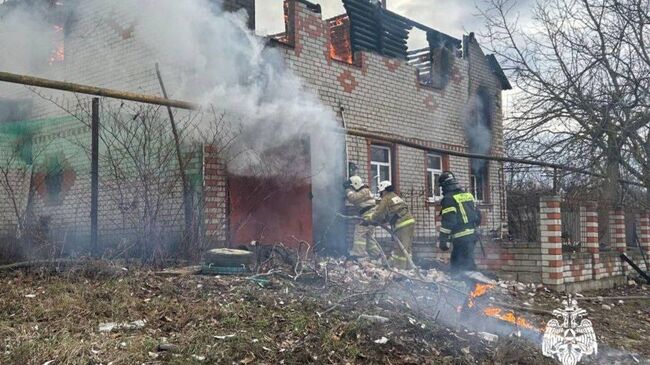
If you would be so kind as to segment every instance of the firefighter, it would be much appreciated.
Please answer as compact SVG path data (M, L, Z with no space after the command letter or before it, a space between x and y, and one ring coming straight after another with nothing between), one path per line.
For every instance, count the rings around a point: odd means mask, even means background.
M397 244L393 249L392 256L389 260L389 264L394 267L402 269L411 269L407 255L410 255L415 226L415 220L411 214L405 201L396 194L390 181L381 181L378 186L378 191L381 196L381 200L376 209L364 218L369 224L379 225L385 223L390 223L392 229L396 237L400 240L406 251L405 253Z
M481 217L480 211L477 209L474 198L472 194L463 190L451 172L443 172L439 178L438 181L443 191L443 197L441 205L441 223L439 248L443 251L449 250L449 243L453 242L453 249L451 255L451 273L456 274L470 271L474 271L476 267L474 259L474 249L477 239L477 234L476 229L480 225Z
M362 177L357 176L352 176L345 184L347 200L352 204L361 217L365 217L372 213L376 206L375 199L369 187L363 183ZM369 256L375 258L380 257L380 249L377 242L374 237L375 227L368 224L365 221L355 226L354 235L354 239L352 247L349 253L350 256L360 258Z

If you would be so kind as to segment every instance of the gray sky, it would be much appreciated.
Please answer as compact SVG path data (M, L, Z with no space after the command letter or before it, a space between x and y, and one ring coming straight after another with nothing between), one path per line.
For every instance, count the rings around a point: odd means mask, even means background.
M387 0L388 9L460 39L463 34L480 29L481 20L475 16L477 12L475 4L482 0ZM257 11L256 12L258 33L262 35L283 32L283 17L282 0L256 0ZM345 12L341 0L310 0L321 5L323 10L323 17L328 18Z

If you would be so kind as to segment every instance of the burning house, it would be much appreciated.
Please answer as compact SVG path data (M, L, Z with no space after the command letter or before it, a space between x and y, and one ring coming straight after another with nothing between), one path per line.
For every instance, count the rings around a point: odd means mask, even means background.
M473 33L457 39L365 0L342 0L347 13L324 20L318 4L303 0L285 0L285 32L265 39L253 36L255 5L254 0L229 0L215 7L212 1L197 1L186 7L154 12L149 1L134 11L120 2L58 0L39 3L43 17L26 16L17 0L0 5L5 19L25 25L13 29L23 37L38 32L47 36L33 37L31 49L20 48L12 57L0 56L0 68L8 71L150 95L162 94L154 63L159 63L171 97L195 101L203 106L200 112L175 111L178 124L192 125L181 134L205 137L217 130L224 132L213 138L188 138L183 147L183 159L176 162L168 124L165 108L102 101L100 116L99 242L129 242L139 235L174 242L180 241L183 231L183 186L175 171L182 162L193 203L193 228L209 241L224 244L316 242L336 251L345 249L347 223L336 220L335 213L344 208L340 184L347 174L359 174L374 190L380 180L390 180L411 207L417 221L415 258L434 257L441 193L435 182L443 170L452 170L480 203L486 229L499 237L506 222L502 164L457 157L457 152L503 155L502 91L511 87L494 56L484 54ZM61 250L75 252L76 243L88 243L90 203L90 99L68 93L4 84L0 89L5 185L0 209L3 233L8 236L34 231L61 243ZM406 44L413 29L426 32L428 47L412 51ZM188 29L168 29L165 23L175 15L196 19ZM134 147L148 156L136 158L130 149ZM214 18L204 14L208 7L215 13Z

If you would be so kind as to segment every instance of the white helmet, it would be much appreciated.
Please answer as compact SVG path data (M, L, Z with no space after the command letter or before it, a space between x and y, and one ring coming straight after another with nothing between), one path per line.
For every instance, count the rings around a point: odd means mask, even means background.
M351 178L350 176L350 181L351 185L355 190L359 190L360 189L364 186L362 178L358 176L352 176Z
M392 186L392 183L389 181L381 181L378 186L378 192L380 193L385 191L388 187Z

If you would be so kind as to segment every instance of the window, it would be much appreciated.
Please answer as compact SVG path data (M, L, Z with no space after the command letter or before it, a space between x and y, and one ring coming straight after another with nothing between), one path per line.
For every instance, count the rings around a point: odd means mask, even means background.
M371 145L371 171L370 176L371 188L374 194L378 195L377 189L379 182L385 180L392 181L391 150L389 147L375 145Z
M428 199L432 202L438 200L442 198L442 192L438 183L438 179L442 173L442 157L439 155L433 154L429 153L431 154L427 154L427 179Z
M470 179L470 191L478 202L486 202L487 195L488 173L488 167L486 161L474 160L473 159L472 164Z

